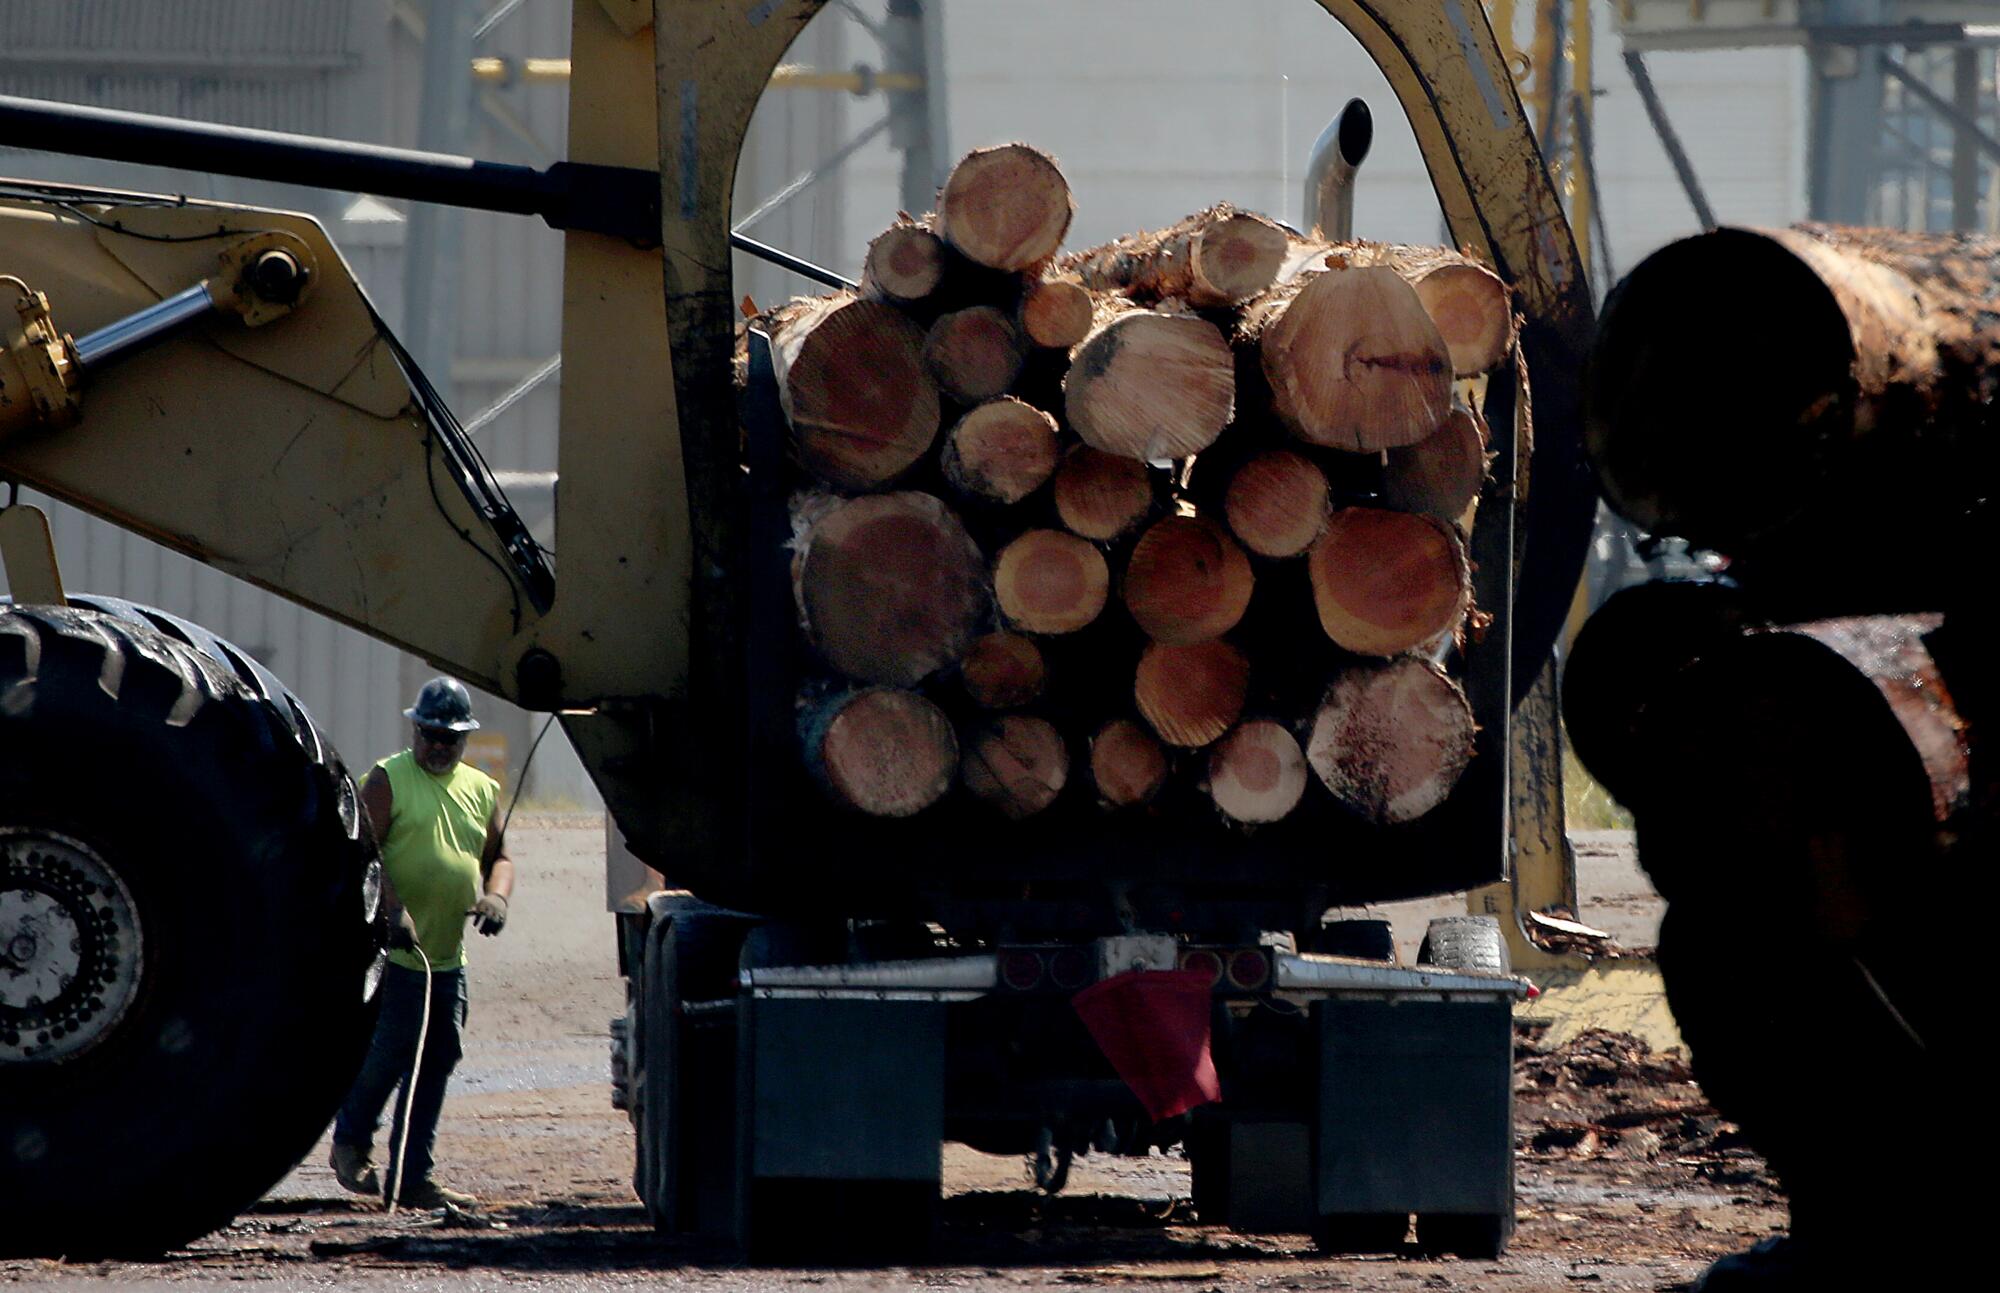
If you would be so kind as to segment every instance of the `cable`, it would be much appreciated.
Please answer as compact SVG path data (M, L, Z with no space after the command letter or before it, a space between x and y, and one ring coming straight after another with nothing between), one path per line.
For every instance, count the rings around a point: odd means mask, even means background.
M499 833L503 841L515 808L521 797L527 781L527 775L540 744L554 723L557 716L553 713L548 716L532 744L522 765L515 789L503 818Z
M404 1108L398 1144L393 1158L388 1199L388 1215L393 1217L398 1209L403 1170L416 1089L420 1076L430 1019L433 973L430 961L420 944L413 940L412 948L423 963L424 984L419 1033L405 1094Z

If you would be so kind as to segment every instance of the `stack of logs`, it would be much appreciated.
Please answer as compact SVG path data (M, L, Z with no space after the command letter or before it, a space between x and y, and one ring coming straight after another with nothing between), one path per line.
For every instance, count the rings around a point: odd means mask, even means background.
M1464 693L1442 665L1464 646L1471 605L1466 539L1486 468L1486 427L1460 395L1512 349L1510 292L1494 274L1449 250L1307 240L1262 216L1218 205L1164 230L1061 256L1074 205L1064 176L1043 152L1017 144L974 151L955 166L930 216L901 218L870 244L859 290L793 301L764 314L796 470L793 577L800 622L821 675L807 683L798 722L807 766L837 802L866 814L895 818L926 810L958 786L1005 818L1028 818L1069 793L1123 811L1204 795L1225 820L1250 826L1288 817L1317 783L1348 811L1373 824L1410 822L1445 800L1473 752L1474 722Z

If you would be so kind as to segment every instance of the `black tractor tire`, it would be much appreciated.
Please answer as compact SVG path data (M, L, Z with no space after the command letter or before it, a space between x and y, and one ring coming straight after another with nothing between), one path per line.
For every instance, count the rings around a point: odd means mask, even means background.
M14 895L16 949L35 946L37 930L102 925L102 937L54 971L62 992L47 1003L0 972L0 1047L0 1115L0 1249L43 1256L145 1255L183 1244L225 1224L279 1181L317 1141L359 1069L373 1025L381 963L380 866L352 779L296 700L262 668L195 626L126 603L74 598L70 607L0 607L0 891ZM64 1029L89 1044L57 1057L34 1041ZM115 1009L90 996L116 974L127 984ZM72 906L52 924L48 896L66 885ZM42 907L35 930L20 920L22 902ZM116 972L99 946L133 958ZM83 870L62 871L62 856L83 858Z
M1393 964L1396 960L1395 938L1391 921L1381 918L1345 918L1325 921L1310 937L1307 950L1315 954L1348 957Z
M1489 916L1456 916L1435 918L1430 921L1418 954L1418 963L1439 968L1501 974L1511 974L1510 958L1497 919Z

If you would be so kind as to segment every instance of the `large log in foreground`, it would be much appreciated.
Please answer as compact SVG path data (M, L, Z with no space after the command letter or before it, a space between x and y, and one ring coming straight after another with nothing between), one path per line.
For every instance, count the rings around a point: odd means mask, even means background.
M1432 518L1374 508L1354 507L1337 511L1308 557L1313 594L1322 629L1336 644L1359 655L1387 657L1428 645L1459 627L1471 602L1470 569L1464 546L1451 526Z
M1640 862L1671 903L1717 904L1751 921L1807 922L1815 942L1850 947L1869 934L1869 914L1904 911L1912 869L1950 843L1974 799L1971 733L1925 641L1940 625L1934 616L1841 619L1747 633L1707 651L1670 681L1633 734L1648 789L1637 797ZM1702 794L1667 794L1696 768Z
M1215 325L1194 315L1156 312L1113 303L1100 311L1098 326L1075 350L1063 384L1066 419L1086 443L1100 450L1144 461L1172 460L1198 453L1213 444L1235 412L1235 376L1232 352Z
M796 457L812 474L840 489L863 490L881 486L903 473L928 451L936 437L940 418L939 390L925 363L923 330L889 303L843 295L794 302L773 312L769 323L781 407L791 427Z
M2000 286L2000 241L1990 237L1801 225L1786 231L1718 230L1672 244L1642 262L1608 298L1585 382L1585 444L1611 506L1646 529L1730 552L1741 551L1831 494L1825 515L1847 525L1850 509L1863 499L1915 499L1935 519L1991 492L2000 427L2000 316L1991 307ZM1936 530L1898 534L1892 524L1870 532L1870 540L1900 544L1912 564L1935 559ZM1692 380L1725 355L1754 357L1755 381ZM1689 284L1722 283L1757 308L1720 308Z
M795 595L807 636L830 666L846 676L867 682L909 686L961 658L988 609L989 597L982 555L952 511L934 496L912 492L867 496L806 510L804 531L796 541L793 565Z
M1275 415L1300 440L1328 447L1367 452L1418 442L1434 432L1450 410L1453 366L1445 342L1413 288L1394 270L1384 267L1331 269L1274 290L1245 308L1239 331L1240 343L1256 346Z
M1068 183L1049 155L1022 143L974 150L957 162L941 191L932 227L953 249L975 264L1006 271L1031 270L1048 261L1059 249L1075 210Z
M958 767L959 748L950 722L934 704L916 693L888 688L872 688L805 705L800 714L800 735L808 769L833 800L858 812L881 817L908 817L935 803L949 788Z
M1448 797L1473 754L1475 729L1472 710L1462 690L1438 666L1408 655L1385 664L1358 666L1341 675L1332 685L1313 720L1306 756L1321 781L1342 804L1371 822L1388 825L1414 821Z
M1274 284L1289 252L1289 235L1270 219L1223 204L1187 218L1161 232L1132 235L1109 244L1065 257L1063 265L1092 289L1121 292L1142 303L1176 299L1199 309L1239 305Z

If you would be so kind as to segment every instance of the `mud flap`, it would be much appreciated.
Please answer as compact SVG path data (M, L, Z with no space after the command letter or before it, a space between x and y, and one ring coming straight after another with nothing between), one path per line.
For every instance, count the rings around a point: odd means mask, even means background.
M1320 1062L1315 1168L1318 1208L1322 1217L1365 1214L1408 1214L1492 1218L1510 1230L1513 1215L1512 1022L1508 1003L1330 999L1316 1004Z
M751 1252L769 1253L838 1239L844 1245L909 1247L927 1241L942 1172L946 1006L935 1001L866 1001L746 995L740 999L738 1090L739 1162L743 1164L738 1223L738 1241ZM800 1229L810 1218L813 1234Z

